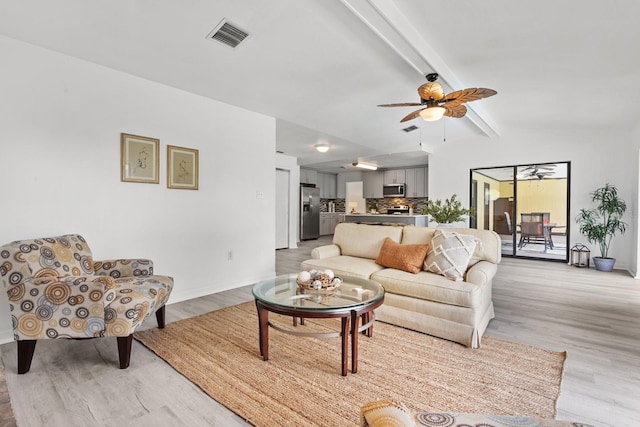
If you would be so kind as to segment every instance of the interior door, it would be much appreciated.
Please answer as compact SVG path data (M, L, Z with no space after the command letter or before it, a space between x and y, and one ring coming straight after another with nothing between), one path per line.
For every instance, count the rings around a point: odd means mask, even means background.
M276 196L275 200L276 210L276 237L275 241L277 249L289 248L290 201L289 190L290 171L276 168Z

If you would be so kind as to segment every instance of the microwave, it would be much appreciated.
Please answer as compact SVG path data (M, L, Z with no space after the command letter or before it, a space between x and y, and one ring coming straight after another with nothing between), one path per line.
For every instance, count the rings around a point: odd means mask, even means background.
M394 197L405 198L405 184L383 184L383 197Z

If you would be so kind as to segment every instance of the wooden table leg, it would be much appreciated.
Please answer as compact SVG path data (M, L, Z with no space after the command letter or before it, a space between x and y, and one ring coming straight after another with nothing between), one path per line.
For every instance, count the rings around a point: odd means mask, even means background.
M268 310L266 309L260 304L257 301L256 304L258 313L259 325L259 338L260 354L263 358L264 362L268 360L269 333L268 318Z
M351 316L352 325L351 328L352 350L352 362L351 360L352 368L352 373L357 373L358 367L358 340L359 334L358 332L360 316L354 311L352 311Z
M342 341L342 368L341 370L342 376L346 376L348 372L348 345L349 337L350 329L349 331L350 316L349 315L341 317L342 323L341 333Z
M363 331L368 337L372 337L373 333L373 329L374 323L373 323L364 331ZM373 311L368 311L366 314L366 319L367 323L373 320Z

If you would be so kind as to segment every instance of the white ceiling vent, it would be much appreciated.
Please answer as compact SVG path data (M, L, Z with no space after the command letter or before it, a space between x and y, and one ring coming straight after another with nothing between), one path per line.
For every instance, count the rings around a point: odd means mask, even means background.
M216 26L213 31L208 34L207 38L217 41L232 48L236 48L241 42L249 36L249 33L241 29L234 24L231 23L224 19Z

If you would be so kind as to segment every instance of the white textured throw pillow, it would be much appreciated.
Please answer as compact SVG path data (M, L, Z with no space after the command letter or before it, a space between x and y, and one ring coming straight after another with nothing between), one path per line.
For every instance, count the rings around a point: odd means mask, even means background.
M424 264L425 270L443 275L452 280L462 280L476 247L476 238L471 235L460 234L456 232L449 232L439 229L433 235L431 246Z

